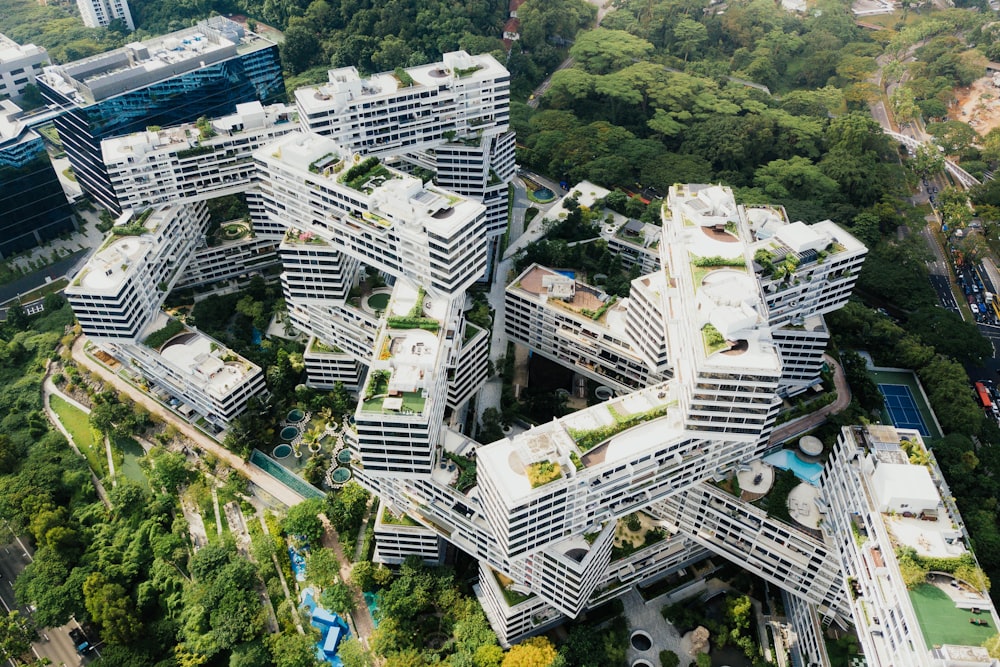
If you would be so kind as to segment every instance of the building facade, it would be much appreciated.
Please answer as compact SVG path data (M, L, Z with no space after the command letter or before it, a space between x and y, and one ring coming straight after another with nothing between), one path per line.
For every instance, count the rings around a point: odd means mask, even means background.
M0 102L0 258L30 249L76 228L74 215L47 153L42 138L36 133L18 120L20 109L7 99Z
M105 27L115 20L121 20L128 30L135 30L135 26L127 0L77 0L77 5L84 23L87 27L94 28Z
M37 81L47 103L65 110L54 122L79 182L86 193L101 205L116 212L121 212L110 176L104 163L101 145L102 140L158 127L167 127L195 121L201 117L214 118L234 113L237 104L258 101L267 104L282 100L284 89L277 46L223 17L214 17L190 28L65 65L47 67Z
M354 67L331 70L327 84L299 89L294 94L304 128L331 138L345 148L366 155L399 159L404 170L419 174L433 174L436 184L449 191L474 198L486 206L486 235L492 239L502 236L507 224L507 189L515 171L514 136L509 124L509 73L490 55L471 56L463 51L445 53L441 62L378 74L363 79Z
M208 223L208 211L203 201L148 209L137 216L130 211L122 215L104 243L67 286L65 293L84 334L100 348L121 362L132 375L162 392L182 414L199 413L212 423L222 427L244 410L248 399L264 391L264 377L261 369L211 338L167 316L160 309L167 294L176 285Z
M9 98L15 99L20 96L25 86L35 84L35 79L42 72L42 68L48 61L48 55L45 49L32 44L20 45L0 33L0 99Z

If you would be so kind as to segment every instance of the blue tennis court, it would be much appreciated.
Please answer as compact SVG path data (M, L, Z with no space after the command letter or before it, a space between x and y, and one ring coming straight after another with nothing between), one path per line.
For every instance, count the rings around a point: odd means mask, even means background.
M885 401L885 408L888 413L893 424L897 427L917 430L922 436L929 437L930 433L924 420L919 411L909 387L905 385L893 384L878 384L878 388Z

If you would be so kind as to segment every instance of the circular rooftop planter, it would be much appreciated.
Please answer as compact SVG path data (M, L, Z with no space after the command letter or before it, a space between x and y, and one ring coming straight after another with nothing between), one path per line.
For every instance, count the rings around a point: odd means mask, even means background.
M646 632L642 630L637 630L631 634L629 642L633 648L638 651L647 651L652 648L653 644L651 636Z

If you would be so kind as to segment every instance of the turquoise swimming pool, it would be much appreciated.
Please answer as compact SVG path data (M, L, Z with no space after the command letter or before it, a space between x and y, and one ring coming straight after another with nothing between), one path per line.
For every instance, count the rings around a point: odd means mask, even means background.
M818 486L823 467L821 464L802 461L793 450L781 450L765 457L763 461L777 468L784 470L792 470L799 479L814 486Z

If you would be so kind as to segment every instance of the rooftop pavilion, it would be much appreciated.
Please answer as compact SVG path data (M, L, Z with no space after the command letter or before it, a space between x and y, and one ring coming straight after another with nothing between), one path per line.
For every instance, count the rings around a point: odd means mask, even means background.
M101 144L104 162L110 164L121 160L123 155L139 155L166 148L182 149L198 145L202 140L210 139L197 123L189 123L173 127L151 131L145 131L104 140ZM258 101L236 104L236 113L210 120L206 129L218 135L231 135L250 130L264 128L292 121L295 116L295 109L282 104L272 105L265 107Z
M432 88L436 93L442 85L460 81L465 83L507 76L507 71L490 54L470 55L464 51L444 53L441 62L406 68L404 80L397 76L395 72L382 72L363 79L355 66L329 70L327 83L319 86L299 88L295 92L296 102L306 113L346 107L361 99L374 100L393 97L408 88L421 87Z
M168 340L155 352L171 366L187 375L190 381L201 388L212 398L220 400L224 399L251 375L260 371L258 367L205 334L185 327L182 331ZM146 328L146 336L167 326L170 318L161 311Z
M272 42L247 31L240 25L224 17L216 16L200 22L195 26L140 42L134 42L120 48L67 64L46 67L41 78L50 86L71 97L80 105L88 105L128 91L162 81L182 73L195 70L210 64L222 61L237 55L273 46Z

